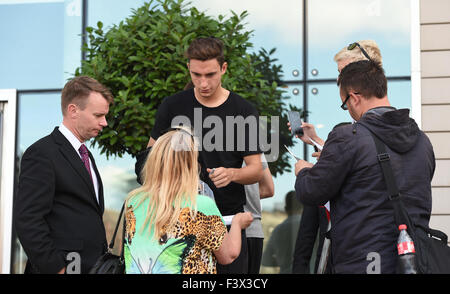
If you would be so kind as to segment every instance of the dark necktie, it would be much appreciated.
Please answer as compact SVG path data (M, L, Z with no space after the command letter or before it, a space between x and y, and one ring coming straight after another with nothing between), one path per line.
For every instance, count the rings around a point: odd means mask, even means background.
M83 144L82 144L79 149L79 150L81 157L82 160L92 180L92 176L90 168L89 155L87 147Z

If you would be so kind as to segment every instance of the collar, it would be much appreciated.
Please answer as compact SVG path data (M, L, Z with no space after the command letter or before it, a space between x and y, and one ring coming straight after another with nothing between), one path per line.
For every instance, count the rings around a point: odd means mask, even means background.
M78 155L79 153L79 149L82 144L74 134L62 123L61 123L59 127L59 130L63 135L70 143L76 151Z
M396 110L396 108L391 106L379 106L381 107L376 107L368 110L363 116L370 113L373 113L380 116L387 112Z

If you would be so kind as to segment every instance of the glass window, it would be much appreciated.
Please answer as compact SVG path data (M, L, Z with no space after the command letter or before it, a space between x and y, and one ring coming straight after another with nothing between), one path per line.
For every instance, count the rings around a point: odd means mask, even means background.
M308 79L333 79L337 77L338 73L333 59L335 54L350 43L368 39L375 40L380 48L383 59L383 63L387 76L410 76L410 0L391 1L387 0L348 0L344 1L324 0L308 1Z
M343 122L352 122L352 118L350 117L349 112L341 109L342 102L339 95L339 89L335 83L333 84L308 85L308 93L309 123L314 124L318 136L325 140L328 136L328 134L336 124ZM310 148L311 152L312 148Z
M54 128L62 122L62 117L60 105L60 92L56 93L26 94L20 94L18 102L17 151L16 150L19 162L23 154L28 147L36 141L52 132ZM18 239L14 240L15 248L12 259L12 273L23 273L27 259ZM44 113L47 115L35 115ZM18 177L18 169L16 172Z
M63 11L64 7L62 1L61 2L24 4L0 4L0 37L2 44L0 47L0 88L37 89L60 88L63 84L63 29L64 25L63 16Z
M116 223L119 211L128 192L138 186L134 170L134 166L135 160L130 156L106 158L105 154L100 154L99 148L92 147L88 141L87 146L93 155L103 183L104 188L105 210L103 217L107 234L107 240L110 240ZM60 93L44 93L40 94L22 94L19 96L18 123L18 148L17 153L20 159L27 148L39 139L51 133L55 127L60 125L62 121L62 117L60 103ZM15 240L16 247L14 252L13 261L13 273L23 273L26 261L26 255L20 247L18 240ZM46 115L36 115L36 113L46 113Z
M352 122L353 120L348 111L345 111L340 108L342 102L339 95L339 90L336 84L322 84L318 85L310 85L308 90L309 112L310 110L309 122L314 124L317 133L322 139L326 140L329 134L335 125L344 122ZM388 81L388 97L392 106L398 108L411 108L411 85L410 81ZM313 152L312 147L308 149L309 156Z
M126 18L131 15L132 8L139 8L147 1L143 0L129 0L125 1L121 0L96 0L94 1L88 1L87 25L96 28L98 20L102 22L105 31L113 25L117 25Z
M271 274L278 273L290 273L294 247L301 215L302 205L297 202L294 196L295 201L285 201L288 193L294 191L295 176L294 169L296 161L289 153L284 153L289 159L289 165L292 167L290 172L286 171L281 175L274 176L275 196L261 200L262 212L262 227L264 234L264 239L263 256L261 266L261 273ZM302 84L290 84L285 89L286 104L294 106L301 109L303 105L303 90L304 88ZM298 157L302 159L304 144L300 140L294 138L294 146L288 148ZM286 148L280 143L279 150ZM280 124L279 129L288 127Z
M274 178L275 190L275 195L270 198L263 199L261 203L263 210L270 211L276 210L277 211L284 211L284 196L293 189L295 180L294 167L296 161L289 153L285 153L285 156L289 158L289 163L291 167L291 172L285 171L282 175L278 175ZM283 95L287 98L285 102L287 105L291 105L298 108L302 108L303 104L303 85L299 84L287 85L285 89L286 93ZM288 148L298 157L302 159L304 144L298 139L293 139L294 146ZM280 152L285 149L284 145L280 143L279 147ZM288 127L280 124L279 129L288 128ZM262 221L264 227L264 216Z
M3 111L4 103L2 102L0 102L0 177L1 179L2 163L2 157L3 151L2 153L3 147ZM1 180L0 182L0 192L1 190ZM0 199L1 201L1 197ZM0 208L1 210L1 206Z
M0 179L3 179L2 178L3 162L2 158L3 156L3 113L4 101L0 102ZM0 270L3 272L1 273L5 272L3 268L3 262L5 257L3 252L4 250L3 248L4 238L8 238L4 232L4 227L2 215L0 215ZM3 198L7 195L3 195L2 191L2 181L0 180L0 212L4 211L3 210Z
M17 151L16 151L19 161L27 148L37 140L51 133L54 127L60 125L62 118L60 107L60 93L47 93L45 94L20 94L18 102ZM12 273L23 273L27 259L18 239L16 239L12 258ZM17 178L20 171L16 170ZM47 115L35 115L45 113Z
M276 48L273 57L278 59L278 63L282 65L285 80L297 80L302 78L303 69L302 48L303 32L302 34L303 12L302 1L294 0L283 0L283 5L279 5L279 1L271 0L260 1L258 0L247 0L243 1L239 0L218 1L204 0L194 0L190 2L200 11L206 11L207 15L216 16L223 15L227 17L232 16L231 11L233 11L238 15L245 11L248 12L245 29L254 31L250 40L253 44L254 50L257 51L261 48L268 50Z
M411 81L400 81L392 80L388 82L388 97L390 102L392 106L398 108L398 109L402 108L406 108L411 109Z
M16 131L16 91L11 89L5 90L0 90L0 273L10 273L12 227L14 180L15 180L13 171L16 165L15 151Z
M81 53L80 49L82 44L81 34L82 28L82 1L78 0L71 0L69 1L64 1L64 27L63 44L64 48L63 51L64 81L66 81L74 75L76 68L80 67L81 63Z

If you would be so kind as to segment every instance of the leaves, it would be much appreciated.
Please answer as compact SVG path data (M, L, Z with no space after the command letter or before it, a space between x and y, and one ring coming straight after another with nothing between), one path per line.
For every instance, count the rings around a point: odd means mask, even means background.
M250 53L253 49L250 40L252 32L245 30L245 20L248 15L246 11L238 15L233 12L227 20L223 15L215 19L192 7L186 8L188 3L183 0L157 0L144 3L142 7L132 10L129 17L105 31L102 23L98 22L96 28L90 27L86 29L89 42L81 49L86 52L86 59L76 71L74 75L89 75L108 87L115 97L107 118L109 126L103 129L102 135L96 137L93 144L99 146L102 152L109 156L113 155L121 157L125 152L134 156L147 145L151 129L153 129L156 111L164 98L182 90L190 79L186 65L184 53L191 41L198 37L216 36L224 41L226 59L229 65L228 71L223 80L223 86L239 94L253 103L262 116L285 116L286 107L281 86L282 68L271 55L275 53L275 47L269 51L262 49L257 53ZM289 170L288 158L284 154L284 148L279 148L280 156L277 162L270 164L273 175ZM280 124L280 143L292 146L292 140L282 118Z

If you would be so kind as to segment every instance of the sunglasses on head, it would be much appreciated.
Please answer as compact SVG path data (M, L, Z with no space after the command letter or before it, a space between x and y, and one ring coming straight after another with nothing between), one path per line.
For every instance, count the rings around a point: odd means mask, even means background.
M347 48L347 50L352 50L357 47L359 47L359 48L365 57L370 61L372 61L372 60L369 56L368 54L358 42L354 42L354 43L349 44Z

